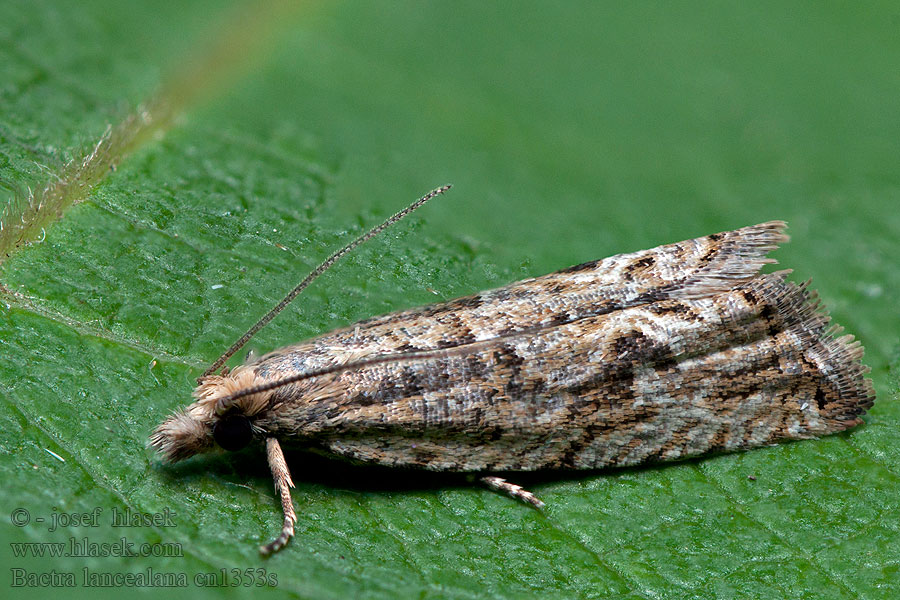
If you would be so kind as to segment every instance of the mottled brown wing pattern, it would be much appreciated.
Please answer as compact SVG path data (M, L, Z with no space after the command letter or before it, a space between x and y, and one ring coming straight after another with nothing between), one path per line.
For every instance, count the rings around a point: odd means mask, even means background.
M802 286L787 282L780 273L756 278L723 292L701 297L660 299L485 343L471 343L471 352L456 352L439 359L382 364L287 386L277 392L259 426L279 438L318 444L334 453L364 461L441 470L528 470L546 468L591 468L672 459L817 436L852 427L872 401L873 393L860 362L861 348L848 337L834 339L814 297Z
M757 225L586 263L541 277L523 280L501 288L439 304L416 308L369 319L300 344L283 348L265 357L258 367L262 376L284 371L312 370L376 355L452 347L543 327L551 327L629 307L667 299L701 297L725 291L754 277L764 264L776 262L765 255L787 239L784 222L774 221Z

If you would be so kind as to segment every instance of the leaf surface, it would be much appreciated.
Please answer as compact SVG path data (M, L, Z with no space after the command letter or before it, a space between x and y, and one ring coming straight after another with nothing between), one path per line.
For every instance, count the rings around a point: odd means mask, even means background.
M742 7L702 3L685 7L470 3L321 4L273 14L267 50L251 68L215 62L228 86L198 80L178 117L138 140L80 191L63 188L74 204L2 261L0 319L0 467L5 573L73 573L75 598L119 595L118 589L85 587L85 577L127 573L184 575L187 589L145 586L140 591L204 598L275 575L274 594L305 598L734 598L890 598L900 594L900 515L897 387L900 269L900 112L900 48L893 5L874 3L868 11L771 2ZM774 255L802 281L810 276L836 321L864 342L878 398L863 427L839 436L671 465L583 474L545 473L520 478L548 504L543 514L450 475L352 467L299 453L288 456L296 486L297 536L284 552L263 561L255 549L278 531L280 513L262 453L253 450L164 467L145 446L148 434L170 411L187 403L196 375L328 253L428 190L449 181L453 190L331 270L250 344L263 352L382 312L455 297L593 259L777 218L789 221L793 241ZM117 3L89 0L78 3L6 3L0 9L0 187L8 202L19 204L90 153L102 136L146 104L204 44L238 43L233 9L217 3ZM182 556L17 556L13 543L113 543L123 539L152 553L180 548ZM166 512L174 525L112 527L113 512ZM47 530L53 515L89 513L100 507L100 520ZM19 528L11 523L14 509L26 509L33 520ZM14 592L38 597L47 589L25 585Z

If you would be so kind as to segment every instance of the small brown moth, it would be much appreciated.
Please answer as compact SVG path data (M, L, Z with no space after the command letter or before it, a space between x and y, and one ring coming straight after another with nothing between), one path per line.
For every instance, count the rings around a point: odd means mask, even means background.
M812 290L786 280L787 271L760 275L768 253L787 240L784 222L776 221L587 263L471 296L377 317L268 354L216 376L215 371L304 288L344 254L450 187L437 189L331 256L209 368L198 381L193 404L170 416L151 436L151 445L173 462L217 447L234 451L263 440L284 515L281 535L260 549L265 555L281 549L293 535L296 519L289 490L293 485L279 442L295 443L359 461L434 470L480 472L484 483L539 507L543 505L533 494L492 473L546 469L592 469L678 459L830 434L856 426L875 396L862 359L863 349L850 335L839 337Z

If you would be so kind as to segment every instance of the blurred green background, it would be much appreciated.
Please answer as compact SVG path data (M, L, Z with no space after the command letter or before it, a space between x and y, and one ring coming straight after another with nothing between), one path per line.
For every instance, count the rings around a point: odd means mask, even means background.
M0 7L0 194L10 217L20 214L29 194L63 178L59 201L82 200L0 260L0 463L4 586L16 597L44 597L52 589L10 586L17 572L74 574L72 597L118 597L120 589L83 587L85 573L183 573L187 589L137 588L136 594L195 598L253 593L302 598L896 598L900 593L900 470L898 390L900 249L900 7L895 2L615 3L440 2L242 3L83 2L4 2ZM145 446L148 433L168 412L188 402L194 379L217 354L333 249L435 186L450 182L455 189L330 271L250 345L264 351L387 311L454 297L605 256L774 219L788 220L793 241L774 255L801 280L811 277L836 321L863 341L879 399L861 428L839 436L673 465L585 474L543 474L521 478L549 505L543 514L453 476L346 466L291 453L298 537L283 552L263 561L255 549L277 532L280 512L262 454L254 450L164 468ZM181 544L183 557L19 557L22 542L115 542L124 536L133 544ZM172 106L175 118L152 121L123 154L111 147L90 182L69 177L106 132L143 107ZM174 527L111 527L112 510L175 513ZM35 518L99 509L99 522L50 530ZM28 510L29 524L13 524L15 509ZM254 587L264 574L278 585Z

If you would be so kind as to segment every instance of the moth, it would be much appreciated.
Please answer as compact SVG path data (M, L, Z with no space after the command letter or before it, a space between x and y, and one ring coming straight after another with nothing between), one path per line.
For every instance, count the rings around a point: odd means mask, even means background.
M848 334L841 338L812 290L787 279L788 270L761 275L768 253L787 240L784 222L775 221L586 263L467 297L372 318L216 373L226 360L316 278L344 254L450 187L433 191L331 256L227 351L198 381L192 404L168 417L153 433L149 443L171 462L219 448L233 452L256 442L264 445L284 516L280 536L259 549L265 555L283 548L293 536L296 517L289 491L293 484L280 444L288 443L367 463L483 474L483 483L539 507L543 505L534 495L497 474L544 469L592 469L680 459L712 452L725 452L836 433L863 423L860 417L874 403L874 391L862 361L863 347Z

